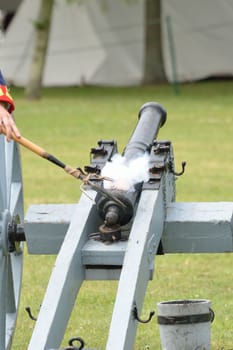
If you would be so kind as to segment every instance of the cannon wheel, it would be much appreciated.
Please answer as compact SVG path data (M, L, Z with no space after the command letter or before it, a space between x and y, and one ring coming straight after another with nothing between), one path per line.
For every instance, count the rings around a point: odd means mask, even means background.
M23 255L23 243L18 243L10 242L9 237L9 227L19 222L23 223L23 191L19 150L18 146L14 141L7 142L4 136L0 135L0 349L10 349L15 328L21 287Z

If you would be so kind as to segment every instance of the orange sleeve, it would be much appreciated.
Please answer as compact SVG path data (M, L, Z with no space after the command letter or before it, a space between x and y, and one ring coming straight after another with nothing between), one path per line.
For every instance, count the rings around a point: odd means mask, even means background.
M9 93L7 87L4 85L0 85L0 101L3 102L7 103L9 107L8 106L8 110L11 114L14 111L15 107L15 105L13 99Z

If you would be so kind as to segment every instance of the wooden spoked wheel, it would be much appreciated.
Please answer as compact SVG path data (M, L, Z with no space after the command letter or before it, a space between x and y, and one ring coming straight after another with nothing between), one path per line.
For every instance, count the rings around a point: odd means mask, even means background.
M11 233L16 233L18 224L23 223L23 191L21 169L21 165L18 145L13 141L7 142L4 136L0 134L0 349L10 349L15 328L21 287L23 255L23 242L15 242L14 237Z

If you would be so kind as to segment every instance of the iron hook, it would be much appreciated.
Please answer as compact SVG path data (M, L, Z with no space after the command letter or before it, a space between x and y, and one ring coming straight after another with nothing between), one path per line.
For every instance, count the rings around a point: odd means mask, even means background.
M69 345L70 346L71 346L73 350L81 350L83 349L85 344L83 339L79 337L74 337L70 339L68 343ZM81 344L80 345L79 347L76 347L72 344L75 342L77 341Z
M138 312L137 307L135 304L133 311L133 315L136 320L141 323L149 323L154 315L155 313L155 311L151 311L148 318L149 319L143 320L138 316Z
M25 310L28 314L29 318L35 321L37 321L37 318L34 317L31 312L31 308L29 307L25 307Z
M183 161L181 165L182 166L182 170L180 172L176 172L173 168L171 172L176 176L180 176L184 174L186 165L186 161Z

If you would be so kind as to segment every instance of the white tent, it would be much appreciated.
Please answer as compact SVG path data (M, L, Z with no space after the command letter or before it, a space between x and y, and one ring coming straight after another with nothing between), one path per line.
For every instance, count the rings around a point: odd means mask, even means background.
M56 0L53 15L51 32L46 64L43 81L43 86L79 85L84 83L89 84L121 86L140 84L143 80L144 42L144 0L127 1L119 0L94 0L67 4L66 0ZM169 81L189 81L206 78L212 76L233 76L233 0L162 0L163 54L166 74ZM16 85L24 86L28 79L29 66L33 48L33 21L37 18L39 0L23 0L0 46L0 67L6 79Z

